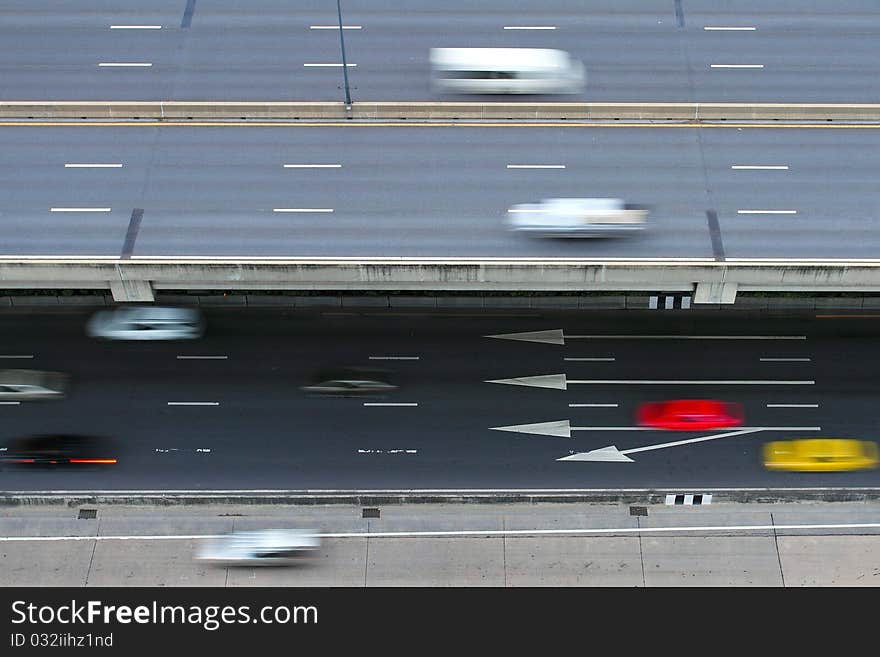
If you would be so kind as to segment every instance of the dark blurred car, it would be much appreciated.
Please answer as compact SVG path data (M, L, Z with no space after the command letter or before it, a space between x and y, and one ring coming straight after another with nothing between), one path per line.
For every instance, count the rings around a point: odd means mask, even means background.
M395 390L399 387L391 381L391 372L382 368L360 367L345 367L322 370L312 376L313 383L300 387L306 393L337 396L354 396L384 394Z
M737 403L703 399L687 399L656 402L648 402L640 405L637 411L637 421L639 425L675 431L696 431L739 426L744 423L744 413L742 405Z
M0 370L0 400L9 401L53 400L64 398L69 382L69 376L63 373L34 370L16 369Z
M117 460L111 441L105 438L71 434L46 434L23 437L11 441L4 450L0 452L0 464L43 465L106 465L115 464Z

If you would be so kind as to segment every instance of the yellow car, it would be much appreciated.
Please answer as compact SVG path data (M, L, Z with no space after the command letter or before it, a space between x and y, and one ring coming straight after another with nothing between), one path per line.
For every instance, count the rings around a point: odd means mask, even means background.
M817 472L843 471L869 469L876 467L880 461L878 454L878 446L875 442L850 439L822 438L824 439L798 439L786 441L777 441L766 443L763 449L763 458L765 467L770 470L783 470Z

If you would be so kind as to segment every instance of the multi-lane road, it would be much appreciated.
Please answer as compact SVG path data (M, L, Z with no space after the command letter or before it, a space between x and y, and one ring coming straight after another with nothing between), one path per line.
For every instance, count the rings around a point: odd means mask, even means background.
M579 313L518 313L318 312L251 310L209 312L207 337L199 341L175 343L101 343L83 336L86 313L5 314L0 325L4 366L63 370L73 375L72 394L61 402L3 404L1 448L16 436L54 431L87 433L115 438L118 465L86 471L7 468L2 472L3 490L320 489L482 489L706 487L877 486L877 471L823 474L766 472L760 464L760 447L767 440L814 436L877 439L876 398L880 387L877 319L809 317L756 321L754 317L727 314L715 316L632 311L622 317ZM638 429L633 418L639 402L695 397L716 398L744 403L748 433L721 431L681 433ZM299 390L317 369L336 365L380 366L393 370L400 390L379 399L309 397ZM562 329L565 344L491 338L487 335ZM612 446L626 453L630 461L559 460ZM568 389L517 384L510 379L565 374ZM521 426L555 422L554 428Z
M626 127L539 127L527 124L505 127L348 125L344 127L291 125L125 126L7 124L0 132L0 255L209 256L669 257L721 259L750 258L876 258L880 252L880 216L875 182L880 176L880 133L870 126L815 128L638 126ZM617 197L652 207L645 235L616 240L535 240L507 231L504 218L510 205L556 196Z
M574 99L604 101L879 102L880 92L876 82L876 44L880 35L880 11L871 0L847 0L831 4L801 0L737 2L735 7L710 0L636 0L624 2L553 0L529 7L514 0L485 2L410 0L404 3L344 0L342 6L348 68L353 100L450 100L429 89L428 51L432 47L537 47L565 49L584 62L589 76L585 92ZM245 6L234 0L162 0L140 3L101 0L74 4L58 2L22 3L4 9L0 35L0 100L112 100L343 100L339 32L334 0L304 0L293 3L274 0L252 0Z

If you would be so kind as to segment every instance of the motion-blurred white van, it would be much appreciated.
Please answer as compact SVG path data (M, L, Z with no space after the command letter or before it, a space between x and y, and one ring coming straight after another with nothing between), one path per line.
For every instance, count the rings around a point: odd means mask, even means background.
M481 94L544 94L577 93L583 90L585 82L584 65L564 51L549 49L511 48L435 48L430 50L430 60L432 71L432 85L436 91Z

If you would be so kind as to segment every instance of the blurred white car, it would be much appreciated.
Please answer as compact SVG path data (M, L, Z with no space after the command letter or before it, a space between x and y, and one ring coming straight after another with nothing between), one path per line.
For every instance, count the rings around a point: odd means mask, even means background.
M108 310L96 312L87 323L86 330L87 334L92 337L116 340L169 340L196 339L204 334L204 321L199 310L188 308L149 306L126 306Z
M579 238L584 237L610 237L638 233L645 229L648 210L643 206L627 204L620 199L608 198L552 198L543 200L538 203L518 204L508 209L507 222L511 230L539 237Z
M69 375L59 372L51 372L34 370L14 369L0 370L0 400L42 400L63 399L67 390L69 379Z
M583 90L586 78L583 63L561 50L526 48L432 48L429 54L432 72L432 86L438 91L481 94L545 94L578 93Z
M223 565L267 566L274 565L287 565L300 562L316 553L321 544L320 539L313 530L295 529L269 529L265 530L238 532L222 537L208 540L201 545L197 553L197 560Z

